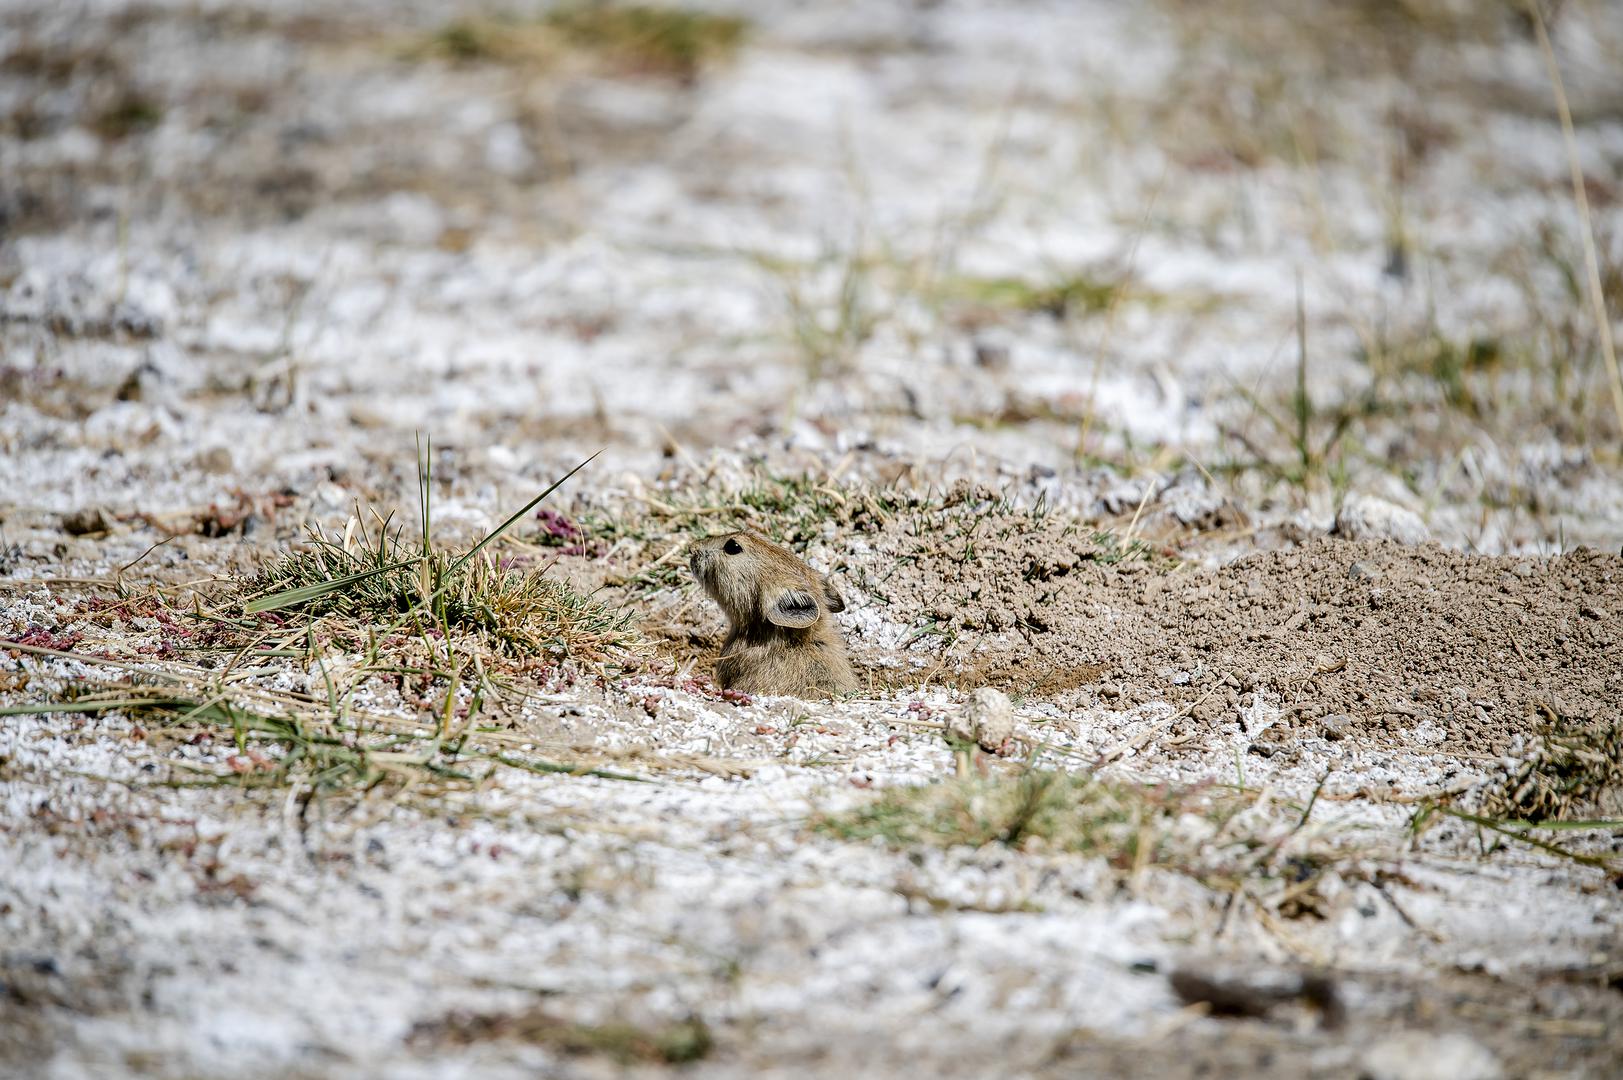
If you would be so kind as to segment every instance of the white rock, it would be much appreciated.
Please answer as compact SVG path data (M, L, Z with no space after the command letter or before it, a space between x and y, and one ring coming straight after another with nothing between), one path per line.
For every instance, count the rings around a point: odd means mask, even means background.
M949 716L946 722L948 738L956 741L976 743L983 749L993 753L999 749L1012 737L1014 716L1012 702L1002 691L983 686L975 690L962 708Z
M1429 539L1429 531L1419 515L1396 504L1372 495L1351 493L1345 498L1336 516L1333 530L1336 535L1352 539L1388 539L1407 544L1419 544Z
M1378 1041L1363 1056L1363 1074L1373 1080L1499 1080L1502 1070L1496 1057L1478 1042L1462 1034L1452 1033L1437 1035L1419 1032L1405 1032Z

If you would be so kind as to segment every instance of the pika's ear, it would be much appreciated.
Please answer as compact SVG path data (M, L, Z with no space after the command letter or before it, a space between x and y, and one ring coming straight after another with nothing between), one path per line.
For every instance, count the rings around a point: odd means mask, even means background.
M785 627L802 628L812 625L819 616L817 601L811 594L799 589L786 588L764 598L764 615L772 624Z
M828 578L821 577L822 589L827 608L830 612L837 613L843 611L846 606L842 595Z

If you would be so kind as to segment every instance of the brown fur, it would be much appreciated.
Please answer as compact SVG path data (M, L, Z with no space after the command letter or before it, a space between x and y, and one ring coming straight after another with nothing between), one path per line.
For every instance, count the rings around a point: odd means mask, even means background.
M856 690L857 685L841 635L830 614L844 610L844 600L828 580L789 551L753 533L739 531L695 541L689 548L689 565L695 577L727 616L730 625L717 662L717 678L723 688L750 693L827 697Z

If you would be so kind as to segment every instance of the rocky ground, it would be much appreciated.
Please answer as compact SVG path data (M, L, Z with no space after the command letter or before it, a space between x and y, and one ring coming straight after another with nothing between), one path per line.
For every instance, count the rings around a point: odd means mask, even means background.
M23 1076L896 1075L1614 1076L1623 1060L1623 397L1593 310L1623 310L1623 10L1590 0L1531 17L1519 5L1341 3L713 4L691 9L426 3L5 3L0 28L0 1068ZM839 582L861 692L831 705L727 694L708 678L722 620L685 575L684 543L737 524L775 535ZM454 557L595 451L600 455L464 565ZM1008 695L1012 729L976 728L968 704L986 686ZM292 605L277 592L384 562L387 571Z

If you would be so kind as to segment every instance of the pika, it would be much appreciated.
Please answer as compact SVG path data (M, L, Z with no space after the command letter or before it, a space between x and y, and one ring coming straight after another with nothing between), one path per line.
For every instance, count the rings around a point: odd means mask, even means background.
M786 549L746 530L696 540L689 548L690 571L730 621L717 663L717 677L722 688L761 694L788 694L811 698L825 698L857 689L842 637L830 616L846 607L839 591L822 575Z

